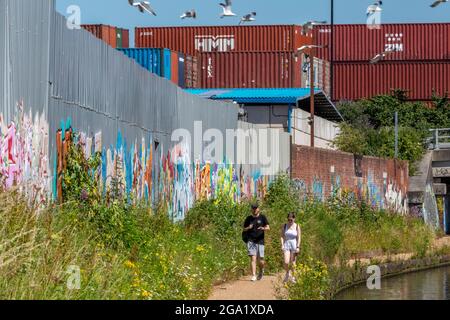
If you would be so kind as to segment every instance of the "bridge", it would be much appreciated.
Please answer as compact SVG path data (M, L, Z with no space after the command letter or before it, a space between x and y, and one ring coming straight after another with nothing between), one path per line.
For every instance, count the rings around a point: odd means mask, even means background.
M426 141L428 150L422 160L417 166L417 171L415 175L410 177L409 194L409 203L412 214L422 215L427 222L445 231L446 234L450 234L450 128L439 128L430 130L430 136Z

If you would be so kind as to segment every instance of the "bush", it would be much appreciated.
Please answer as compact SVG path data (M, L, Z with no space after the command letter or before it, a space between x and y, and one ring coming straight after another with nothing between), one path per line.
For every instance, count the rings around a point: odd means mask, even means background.
M304 263L300 263L296 265L293 271L293 275L295 279L295 283L288 283L286 286L290 300L325 300L330 283L327 265L320 261L310 257L304 260Z
M399 113L399 158L410 163L411 174L415 173L415 165L422 157L426 149L425 141L429 134L429 129L438 128L448 128L450 124L450 110L447 97L434 97L435 107L430 109L426 104L406 102L405 93L397 90L390 96L378 96L368 100L340 104L339 109L345 120L340 126L340 134L335 138L334 145L341 151L362 155L390 158L394 158L395 141L394 124L395 111Z

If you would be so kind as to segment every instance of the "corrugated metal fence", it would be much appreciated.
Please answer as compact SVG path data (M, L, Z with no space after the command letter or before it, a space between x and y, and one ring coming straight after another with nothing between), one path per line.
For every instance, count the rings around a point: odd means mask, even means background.
M7 161L0 162L0 174L6 187L18 183L32 184L33 195L43 197L48 188L55 197L60 193L60 175L64 161L64 144L71 136L69 132L79 133L76 137L85 148L87 155L95 151L102 152L102 172L104 183L107 187L111 177L122 173L126 190L151 201L166 200L176 219L183 218L186 210L193 202L204 194L196 179L205 169L205 164L200 162L201 168L187 161L198 159L202 151L194 148L183 148L171 141L171 136L175 129L184 128L194 135L196 123L201 123L202 132L215 128L225 137L226 130L237 130L237 107L233 104L207 100L190 95L167 80L153 75L133 61L96 38L85 30L71 30L67 28L65 18L54 10L54 0L0 0L0 91L1 95L0 142L3 157L7 152ZM206 187L214 196L221 187L214 180L226 171L234 187L227 191L238 199L244 189L256 194L261 183L259 175L247 181L249 186L236 189L237 184L241 186L243 177L236 177L238 169L221 164L215 166L210 174L211 178ZM290 161L285 161L279 168L287 169ZM15 147L7 151L8 143ZM203 148L208 143L202 142Z

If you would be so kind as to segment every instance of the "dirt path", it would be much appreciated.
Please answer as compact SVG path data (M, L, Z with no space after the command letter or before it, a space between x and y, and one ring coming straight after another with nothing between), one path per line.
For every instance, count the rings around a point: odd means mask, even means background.
M276 289L277 285L280 281L281 274L280 276L266 276L260 281L252 282L250 276L244 277L240 280L223 284L215 287L212 294L208 300L256 300L264 301L271 300L276 300Z
M285 273L273 276L265 276L261 281L253 282L250 281L251 276L244 277L237 281L227 283L214 287L213 291L209 299L210 300L259 300L264 301L277 299L277 287L281 287L281 280L284 274ZM381 262L389 259L390 261L407 260L411 258L412 254L405 253L391 256L389 257L385 256L375 257ZM450 237L445 237L436 240L432 246L435 251L446 246L450 246ZM358 259L361 263L370 262L370 259ZM352 265L355 261L350 259L349 264Z

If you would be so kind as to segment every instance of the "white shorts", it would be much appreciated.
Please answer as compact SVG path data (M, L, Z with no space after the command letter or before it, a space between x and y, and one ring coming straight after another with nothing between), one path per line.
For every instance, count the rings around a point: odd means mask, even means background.
M287 252L296 252L297 250L297 241L295 240L287 240L289 241L285 241L284 245L283 250Z

